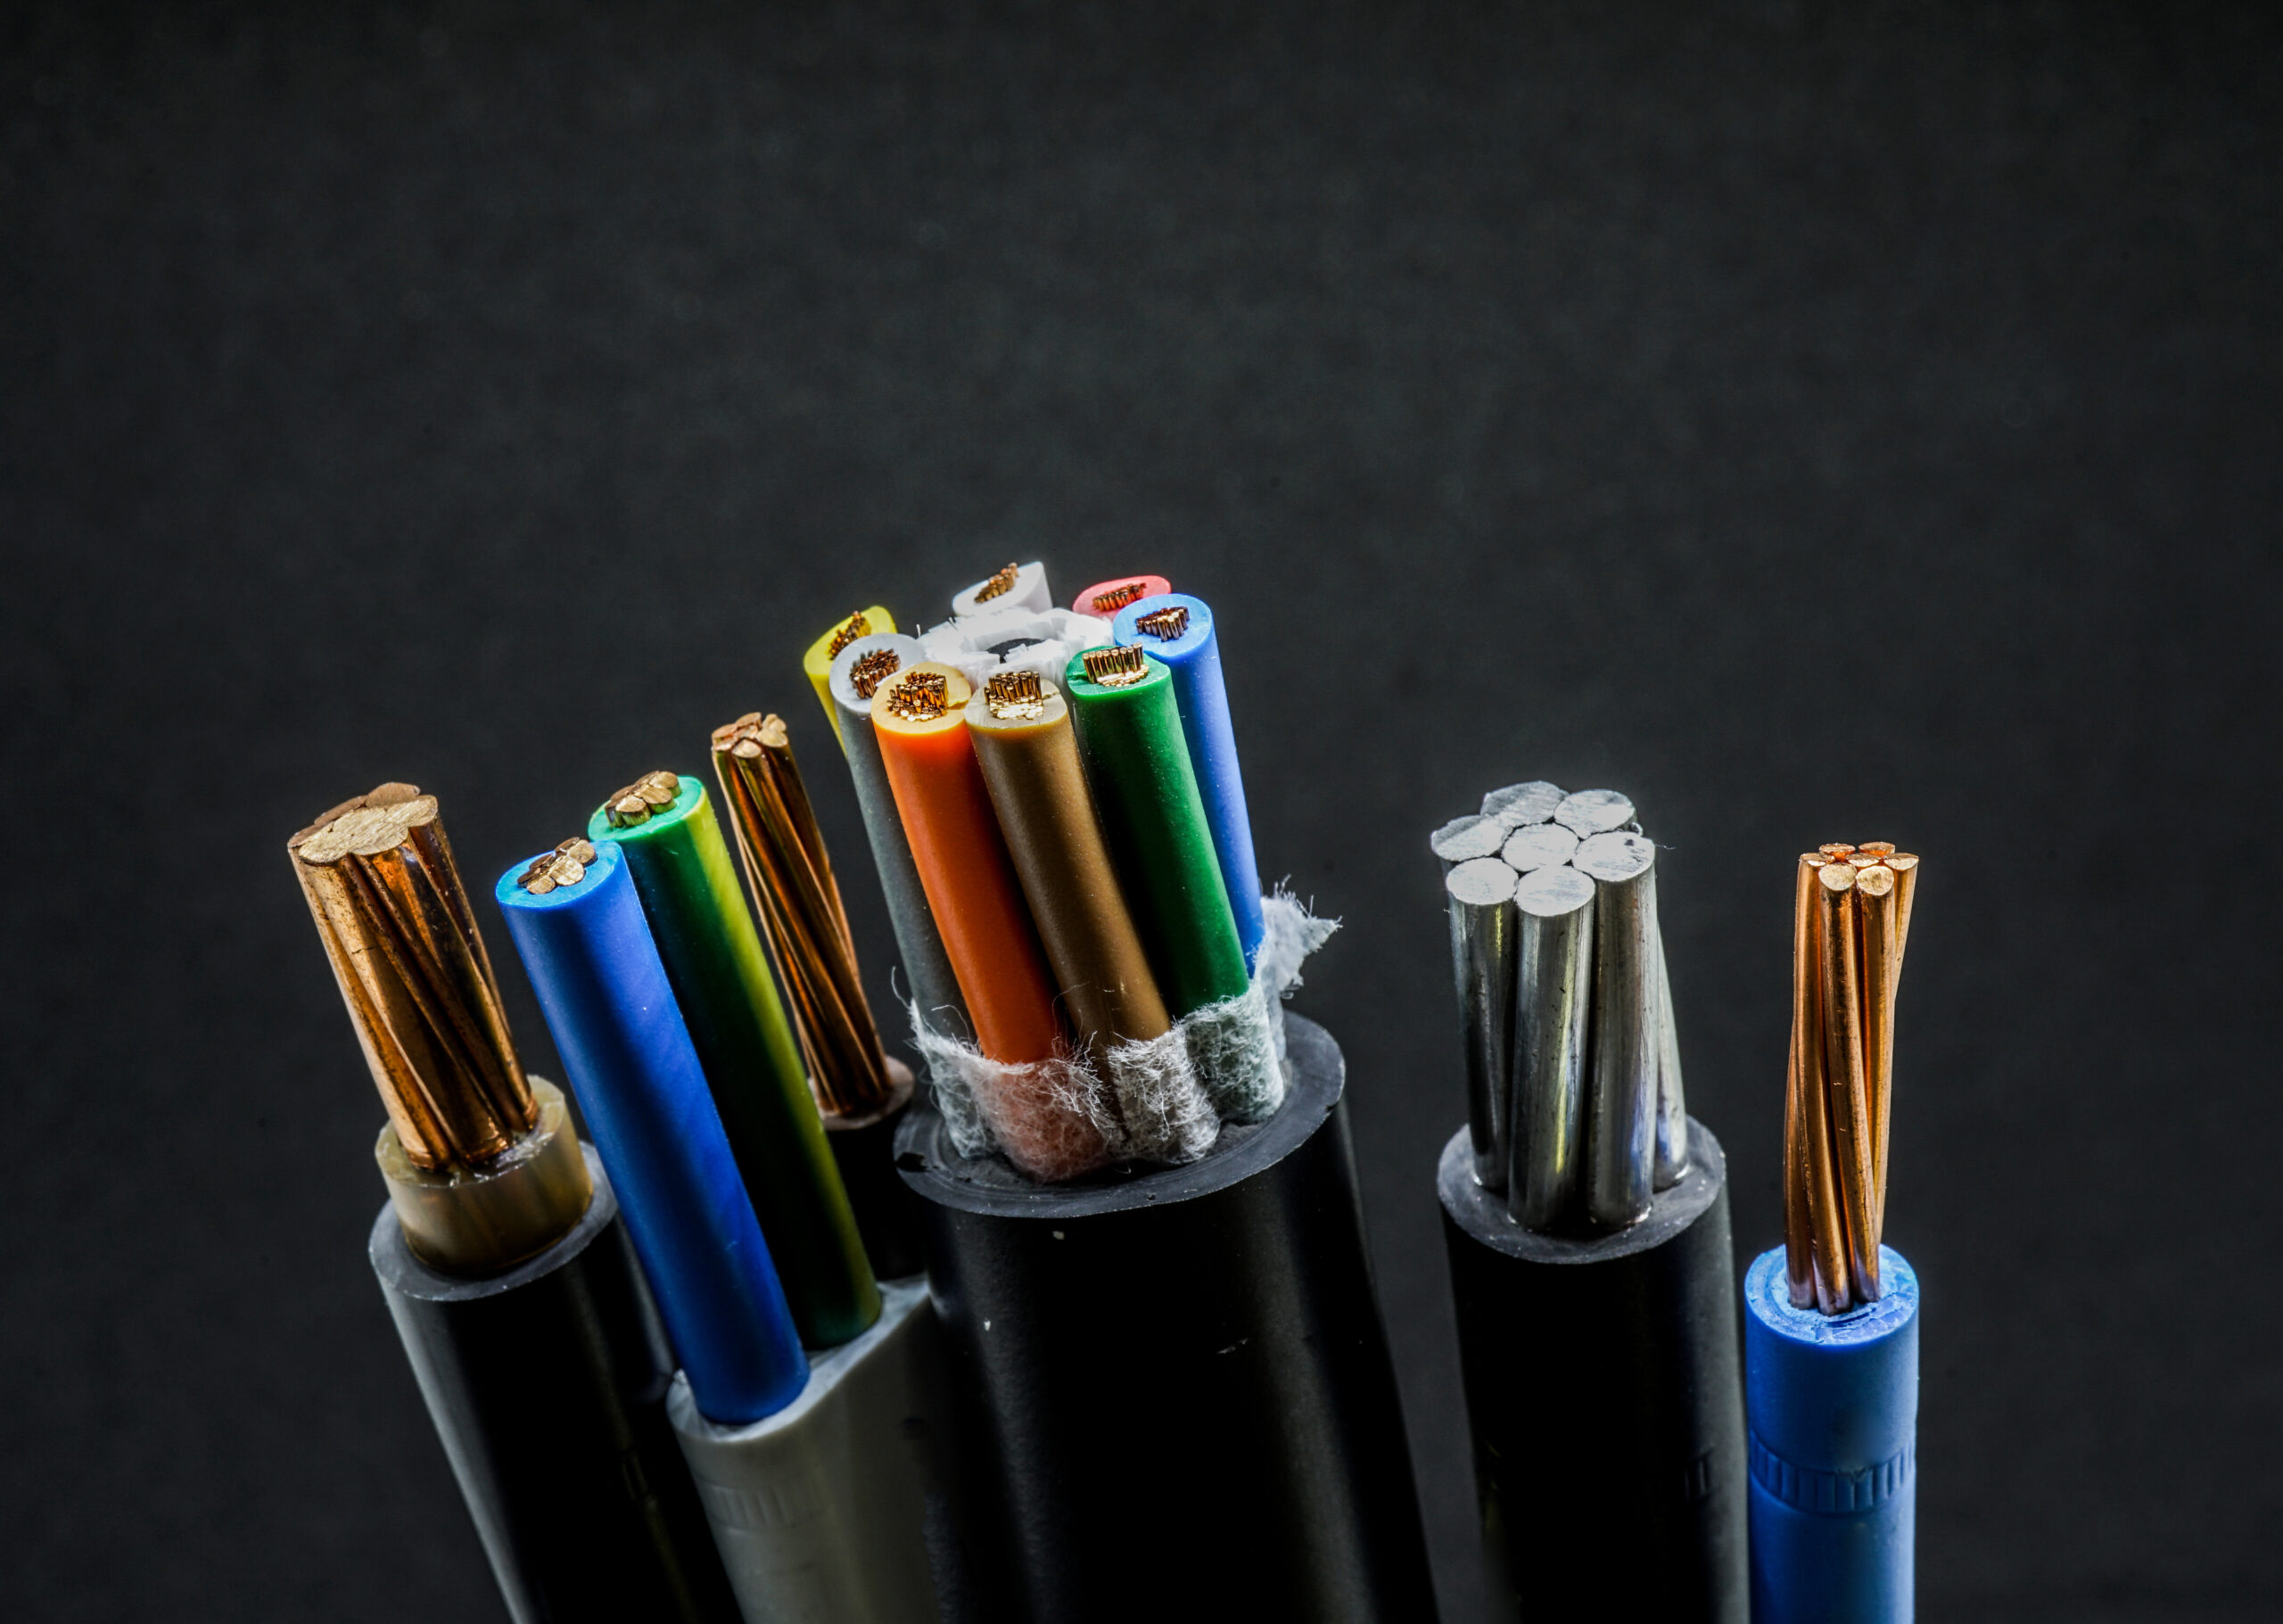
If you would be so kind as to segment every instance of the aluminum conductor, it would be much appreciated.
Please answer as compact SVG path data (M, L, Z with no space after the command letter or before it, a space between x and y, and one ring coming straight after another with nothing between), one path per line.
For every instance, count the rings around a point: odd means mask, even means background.
M1446 877L1454 976L1463 1018L1475 1178L1486 1188L1496 1192L1505 1187L1509 1130L1509 1083L1512 1070L1514 1007L1516 874L1494 856L1457 863Z
M1505 833L1495 819L1471 814L1457 818L1439 828L1430 837L1430 848L1447 871L1455 864L1497 855Z
M1595 1223L1608 1228L1624 1228L1645 1215L1652 1199L1661 1003L1657 995L1653 844L1639 835L1605 832L1583 840L1572 865L1596 881L1596 946L1592 1038L1593 1076L1588 1109L1587 1209Z
M1653 1179L1654 1188L1661 1191L1675 1186L1685 1175L1689 1164L1687 1117L1672 998L1660 924L1652 932L1656 946L1656 990L1659 1001L1657 1113Z
M1572 829L1582 838L1620 829L1635 822L1636 815L1634 804L1628 796L1613 790L1597 789L1577 792L1564 798L1550 815L1553 820Z
M1561 825L1546 822L1529 825L1514 831L1501 849L1502 859L1519 872L1529 873L1541 869L1558 868L1570 862L1579 844L1578 836Z
M1544 867L1522 878L1515 893L1516 969L1506 1201L1509 1214L1527 1228L1543 1232L1576 1226L1582 1217L1583 1150L1595 939L1596 887L1593 880L1571 867Z
M1508 787L1486 794L1480 809L1483 815L1496 819L1506 831L1547 820L1566 798L1564 790L1546 781L1534 781Z

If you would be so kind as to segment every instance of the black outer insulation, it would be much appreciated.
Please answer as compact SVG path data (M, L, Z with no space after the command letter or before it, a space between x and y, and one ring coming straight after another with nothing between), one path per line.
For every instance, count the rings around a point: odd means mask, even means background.
M880 1280L900 1279L920 1274L927 1265L915 1199L897 1173L894 1163L896 1133L911 1107L910 1100L859 1127L837 1126L828 1117L826 1137L848 1197L873 1273Z
M514 1619L555 1624L622 1624L631 1620L738 1624L739 1616L705 1518L664 1410L674 1361L605 1175L591 1147L584 1147L595 1193L575 1229L540 1257L499 1277L466 1282L434 1273L411 1255L391 1208L383 1207L371 1232L369 1258Z
M1603 1238L1565 1239L1525 1231L1473 1178L1470 1133L1463 1127L1444 1149L1438 1175L1488 1568L1494 1594L1507 1596L1522 1624L1583 1617L1639 1618L1664 1624L1744 1624L1749 1616L1745 1458L1737 1305L1723 1153L1712 1134L1690 1118L1690 1171L1633 1227Z
M898 1140L899 1164L919 1202L946 1355L969 1548L985 1617L1059 1624L1240 1617L1418 1624L1436 1612L1404 1422L1367 1260L1338 1046L1320 1026L1288 1017L1293 1087L1279 1115L1257 1127L1228 1129L1200 1163L1059 1186L1034 1186L994 1162L965 1163L952 1151L933 1109L915 1109Z

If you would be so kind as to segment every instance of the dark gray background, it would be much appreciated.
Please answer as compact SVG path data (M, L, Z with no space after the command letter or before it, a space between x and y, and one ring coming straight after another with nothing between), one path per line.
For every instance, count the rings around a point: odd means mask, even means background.
M2279 392L2279 39L2265 8L1859 5L1228 8L1096 8L336 10L115 21L69 5L0 22L0 689L14 835L2 906L0 1611L17 1618L495 1619L499 1605L363 1259L379 1111L281 851L309 813L391 776L433 788L479 886L642 769L701 764L707 728L754 705L792 718L876 969L890 949L845 784L793 661L828 620L874 598L916 617L1008 556L1044 556L1065 590L1119 570L1161 570L1219 614L1264 866L1347 921L1298 1001L1344 1039L1373 1241L1448 1618L1479 1616L1466 1459L1431 1174L1462 1101L1429 828L1518 777L1629 789L1654 834L1693 1107L1726 1141L1743 1251L1775 1243L1792 854L1819 839L1892 837L1926 855L1902 1015L1891 1232L1928 1282L1919 1555L1929 1618L2111 1620L2263 1619L2283 1604L2283 1369L2273 1347ZM509 954L515 1026L537 1070L554 1058Z

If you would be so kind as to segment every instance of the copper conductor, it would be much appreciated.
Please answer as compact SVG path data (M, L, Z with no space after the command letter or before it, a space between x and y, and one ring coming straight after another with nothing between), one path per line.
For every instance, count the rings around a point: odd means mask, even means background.
M870 624L866 615L860 610L852 613L851 616L834 633L827 649L827 659L836 657L853 642L870 633Z
M1111 614L1144 596L1146 591L1145 583L1137 581L1126 582L1094 595L1091 601L1092 607L1097 614L1105 615Z
M491 968L441 822L435 800L409 785L391 783L334 808L289 841L288 851L388 1114L409 1160L424 1168L476 1166L506 1150L537 1122L537 1106L516 1057Z
M537 895L546 894L558 887L576 885L584 879L587 869L597 859L594 846L584 839L575 837L560 843L554 852L534 861L515 882L527 893Z
M1017 583L1019 567L1017 563L1010 562L987 580L976 594L975 601L979 604L994 599L1011 591Z
M867 701L871 699L880 683L901 668L901 657L893 649L878 648L863 655L852 664L848 674L851 684L859 698Z
M888 713L905 721L927 721L941 718L948 712L947 679L939 672L917 672L911 673L889 691Z
M1082 655L1083 666L1088 678L1098 684L1108 687L1131 686L1144 680L1148 674L1148 657L1137 645L1086 650Z
M1880 1298L1879 1245L1883 1232L1891 1117L1895 999L1918 859L1882 841L1856 847L1833 844L1801 858L1795 912L1794 1018L1786 1102L1785 1198L1787 1279L1793 1304L1837 1315Z
M1161 640L1171 640L1183 635L1187 629L1190 614L1185 606L1174 605L1137 617L1134 623L1137 631L1149 637Z
M774 713L753 712L714 730L711 737L715 753L731 753L747 760L759 757L766 748L787 748L787 730L782 718Z
M861 987L846 916L823 840L780 716L751 713L713 732L714 764L745 871L795 1017L795 1024L822 1110L833 1117L862 1114L886 1104L894 1091L880 1040Z
M1034 721L1043 716L1045 695L1038 673L1028 671L995 672L988 680L984 689L986 706L993 717L1002 720Z
M672 805L680 795L680 782L676 773L655 770L613 795L605 804L607 821L616 828L641 824L655 812Z

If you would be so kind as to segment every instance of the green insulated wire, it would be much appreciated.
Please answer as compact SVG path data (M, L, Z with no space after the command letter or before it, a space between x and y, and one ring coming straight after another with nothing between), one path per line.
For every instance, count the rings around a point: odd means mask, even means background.
M1177 1018L1209 1003L1242 994L1250 985L1245 959L1183 733L1169 669L1135 649L1087 651L1106 667L1107 682L1089 675L1086 653L1072 659L1063 681L1090 787L1149 957L1171 1014Z
M592 814L588 838L617 844L623 854L802 1338L812 1347L830 1347L853 1340L878 1318L881 1299L813 1100L796 1038L787 1018L717 819L697 776L650 774Z

